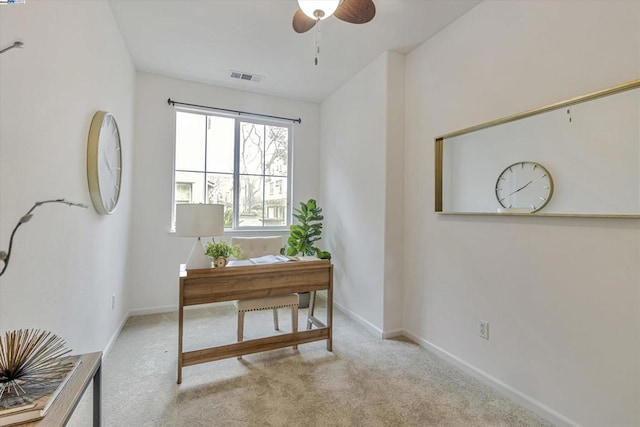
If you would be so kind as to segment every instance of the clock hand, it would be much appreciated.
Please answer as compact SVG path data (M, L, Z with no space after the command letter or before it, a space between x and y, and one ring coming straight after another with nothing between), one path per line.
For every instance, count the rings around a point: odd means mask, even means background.
M114 169L118 169L120 168L115 168L111 165L109 153L106 152L106 150L103 151L104 155L105 164L107 168L107 169L112 177L114 177Z
M506 196L507 197L516 193L522 190L532 183L534 181L529 181L528 183L516 190Z
M113 171L109 161L108 157L105 157L105 164L107 168L107 169L111 176L113 176Z

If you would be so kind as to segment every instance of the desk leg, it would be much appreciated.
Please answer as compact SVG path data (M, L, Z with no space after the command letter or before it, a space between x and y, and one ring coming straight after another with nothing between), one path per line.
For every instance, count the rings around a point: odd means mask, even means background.
M183 307L182 290L182 283L181 286L180 298L179 315L179 320L178 343L178 361L177 384L181 384L182 380L183 353L183 320L184 322L183 315L184 311Z
M100 363L93 377L93 427L101 427L101 419L102 421L101 412L101 374L102 364Z
M177 380L177 384L181 384L182 380L183 354L183 334L184 312L184 277L181 277L179 284L179 316L178 345L178 353Z
M314 290L315 291L310 291L310 295L308 311L307 324L306 329L308 330L312 329L313 324L312 319L314 316L315 309L316 295L316 291Z
M329 330L329 336L327 342L327 350L331 352L332 350L332 334L333 312L333 264L330 269L329 286L327 292L327 326Z

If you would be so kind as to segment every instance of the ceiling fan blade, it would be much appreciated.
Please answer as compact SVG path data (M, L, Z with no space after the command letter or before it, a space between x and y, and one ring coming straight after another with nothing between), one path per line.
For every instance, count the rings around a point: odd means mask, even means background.
M298 33L303 33L308 31L314 27L317 21L308 17L307 15L303 13L301 9L298 8L293 17L293 23L292 23L294 31Z
M375 6L372 0L344 0L338 7L334 15L339 19L349 23L360 24L366 23L372 20L376 12Z

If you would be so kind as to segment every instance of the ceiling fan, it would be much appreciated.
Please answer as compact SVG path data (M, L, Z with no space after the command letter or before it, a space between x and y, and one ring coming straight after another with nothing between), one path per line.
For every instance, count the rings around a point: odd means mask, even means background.
M298 33L303 33L308 31L314 27L318 21L322 20L334 15L339 19L348 23L361 24L371 21L375 15L376 11L373 0L298 0L299 7L293 17L293 29Z

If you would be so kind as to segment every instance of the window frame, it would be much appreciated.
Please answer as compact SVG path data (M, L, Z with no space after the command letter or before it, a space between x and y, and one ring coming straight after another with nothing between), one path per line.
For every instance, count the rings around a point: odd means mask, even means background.
M286 120L260 118L238 113L226 113L196 108L175 107L173 117L174 122L173 133L172 191L171 232L175 232L176 190L176 183L177 133L177 113L185 113L234 119L234 136L233 183L233 218L231 227L225 227L225 232L266 231L282 232L289 229L292 222L292 209L293 187L292 183L294 130L293 122ZM247 123L259 125L283 127L288 129L286 179L287 186L284 225L240 226L240 176L261 176L263 181L262 190L262 213L263 225L267 210L265 197L268 193L266 179L277 175L269 175L263 162L262 175L250 174L242 174L240 170L240 155L241 123ZM212 172L207 171L206 159L208 147L208 143L205 136L205 150L203 154L205 158L203 170L179 170L184 172L200 173L205 175L205 201L207 184L206 175Z

